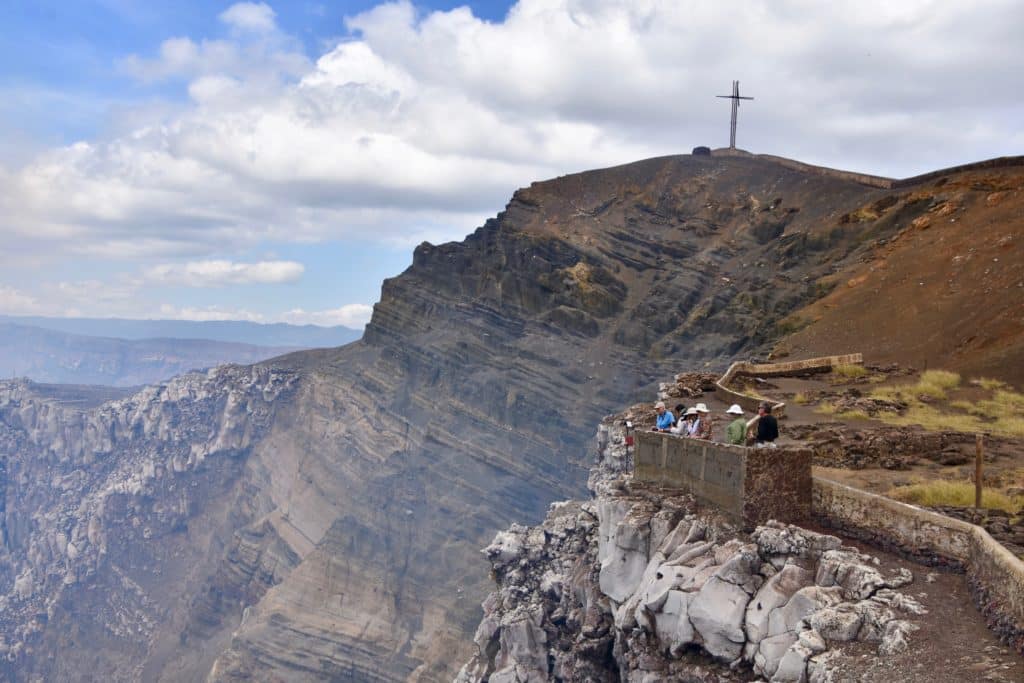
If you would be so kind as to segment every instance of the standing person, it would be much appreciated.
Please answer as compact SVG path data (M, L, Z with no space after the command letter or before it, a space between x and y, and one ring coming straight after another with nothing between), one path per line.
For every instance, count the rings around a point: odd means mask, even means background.
M747 428L747 422L743 417L744 412L738 404L733 404L725 413L737 416L733 421L728 424L726 431L726 443L734 445L745 445Z
M710 415L710 412L705 403L699 403L693 408L698 413L696 432L693 436L700 439L712 441L713 433L713 428L714 422Z
M671 429L671 433L686 436L687 423L685 416L687 410L683 404L677 404L674 412L678 417L675 424Z
M776 444L774 442L779 436L777 419L771 414L771 404L765 401L759 405L758 412L758 418L755 437L755 447L761 448L766 447L775 448Z
M664 402L659 401L654 405L657 413L656 424L653 431L662 432L668 432L675 422L675 418L671 411L667 410Z

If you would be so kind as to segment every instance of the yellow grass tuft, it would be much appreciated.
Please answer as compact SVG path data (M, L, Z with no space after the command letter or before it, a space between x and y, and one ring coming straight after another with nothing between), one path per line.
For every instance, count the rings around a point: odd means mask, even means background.
M1006 383L999 380L988 378L978 378L972 382L980 386L984 389L989 390L1003 389L1007 387Z
M916 395L923 395L938 399L945 399L948 391L959 386L961 378L959 374L952 372L940 370L930 370L923 373L914 388Z
M934 480L891 489L888 495L897 500L926 507L943 506L972 507L975 501L975 485L969 481ZM1009 496L1005 492L990 488L985 488L982 494L982 508L999 509L1014 513L1024 506L1024 496Z
M847 364L845 365L841 365L833 366L831 371L834 376L847 379L854 379L868 375L868 370L861 365Z
M797 392L793 397L792 401L799 405L808 405L811 401L810 397L804 392Z
M901 400L909 405L903 414L882 413L878 418L887 423L901 425L918 425L930 430L945 430L967 432L986 432L1008 436L1024 436L1024 394L1012 390L1002 383L995 380L973 380L972 384L989 387L992 396L974 401L956 400L944 406L919 400L924 397L941 400L947 398L947 392L960 386L960 376L955 373L938 370L924 372L916 384L895 386L877 387L869 394L874 398L884 400Z
M820 414L825 415L831 416L837 414L837 409L834 404L825 402L821 404L815 408L815 412Z

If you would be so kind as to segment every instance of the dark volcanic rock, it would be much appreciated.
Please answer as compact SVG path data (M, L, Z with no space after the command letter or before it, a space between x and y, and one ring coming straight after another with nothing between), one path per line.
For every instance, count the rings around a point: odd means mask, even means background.
M257 366L183 378L98 409L71 410L7 384L0 410L0 461L5 469L4 545L0 568L5 673L14 678L137 680L450 680L466 657L487 584L479 547L512 521L538 522L551 501L582 493L586 472L577 462L598 418L653 391L655 381L691 367L719 371L732 359L766 353L783 316L824 292L817 280L857 258L867 231L875 240L887 233L869 223L839 225L838 217L887 193L848 181L797 172L758 158L669 157L537 183L516 193L506 210L460 243L418 246L408 271L386 282L363 341L337 349L298 353Z

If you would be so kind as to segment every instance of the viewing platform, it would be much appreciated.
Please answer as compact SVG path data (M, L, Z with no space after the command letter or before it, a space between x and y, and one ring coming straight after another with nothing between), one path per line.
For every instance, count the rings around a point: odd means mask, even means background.
M770 519L797 524L809 522L811 515L812 491L811 450L802 448L757 448L731 445L656 432L639 432L635 434L634 481L683 491L706 503L712 504L749 529Z

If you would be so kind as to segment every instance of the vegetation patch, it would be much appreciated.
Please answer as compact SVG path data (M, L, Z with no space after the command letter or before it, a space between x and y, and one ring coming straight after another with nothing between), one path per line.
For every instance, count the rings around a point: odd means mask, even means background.
M868 420L873 418L866 411L858 409L849 409L843 410L834 403L825 402L815 407L814 412L822 415L844 420Z
M875 207L862 207L854 211L848 213L841 216L839 222L843 224L868 222L876 220L880 218L881 214Z
M992 390L1008 388L1005 382L996 379L986 378L979 378L972 380L972 384L976 384L984 389L992 391Z
M1024 436L1024 394L1010 390L1004 383L992 380L975 380L970 383L991 392L989 396L972 401L956 400L944 405L934 402L947 399L950 392L958 388L961 382L959 374L938 370L924 372L916 384L901 386L880 387L871 391L871 397L882 400L901 401L907 403L907 409L898 414L884 414L879 418L888 423L899 425L919 425L927 430L942 431L985 432L1008 436Z
M948 391L954 389L959 386L961 379L959 374L952 372L940 370L927 370L921 376L919 382L915 385L915 389L918 395L926 396L937 399L946 399Z
M973 482L965 481L935 480L892 488L887 495L896 500L926 507L946 506L959 507L973 507L975 500L975 486ZM1024 495L1009 495L1005 492L991 488L984 488L982 495L982 508L999 509L1015 514L1024 504Z
M862 377L868 374L869 371L861 365L849 364L833 366L831 370L832 375L837 378L848 379L854 379Z
M815 408L815 412L819 414L828 416L832 416L836 415L838 411L836 406L831 403L826 402L821 404Z

